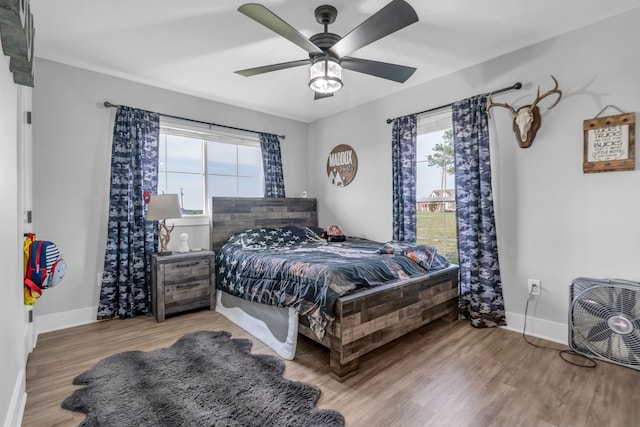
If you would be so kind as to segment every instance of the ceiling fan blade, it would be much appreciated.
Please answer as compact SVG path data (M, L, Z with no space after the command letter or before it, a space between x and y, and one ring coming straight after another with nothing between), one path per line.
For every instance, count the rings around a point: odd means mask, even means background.
M317 54L321 54L324 52L302 34L261 4L249 3L239 7L238 11L280 35L310 53Z
M382 62L361 59L349 57L344 57L341 61L341 66L345 69L362 73L398 82L403 84L416 70L416 68Z
M330 48L329 51L338 58L341 58L352 53L352 52L403 28L418 21L418 17L415 11L409 4L402 0L394 0L388 4L366 20Z
M324 94L319 92L315 92L314 96L314 100L317 100L325 98L331 97L335 94L331 93L328 93Z
M303 60L292 61L288 62L275 64L253 68L236 71L234 72L241 75L247 77L269 72L300 66L307 65L311 62L308 58Z

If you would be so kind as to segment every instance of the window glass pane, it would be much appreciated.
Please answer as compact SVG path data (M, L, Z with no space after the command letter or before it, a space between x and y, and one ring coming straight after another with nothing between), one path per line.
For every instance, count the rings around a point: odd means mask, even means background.
M157 194L167 194L167 176L166 172L159 172L158 177L158 181Z
M238 196L245 197L263 197L263 183L261 178L245 177L238 177L238 184L239 187L238 192Z
M444 256L451 262L457 264L458 262L455 212L433 212L429 210L418 210L417 214L418 234L417 242L420 244L426 244L438 247L438 253Z
M195 139L172 135L166 135L167 152L166 157L168 171L183 172L202 173L203 169L202 154L203 144L201 139Z
M183 214L204 214L203 188L203 182L202 175L197 174L167 173L167 194L178 194L180 198Z
M160 135L159 142L159 165L158 170L161 171L166 171L166 135Z
M417 167L416 175L417 179L416 198L427 196L434 190L439 190L445 188L451 189L455 187L453 174L445 173L444 176L445 180L443 183L443 170L439 165L433 164L431 160L441 162L445 160L448 166L452 166L453 158L451 150L447 148L444 152L442 148L437 148L438 145L442 146L445 142L444 138L446 130L417 135L417 149L416 153Z
M430 196L434 184L433 180L428 179L429 175L433 176L433 172L426 162L418 162L416 172L416 197L418 200Z
M227 175L236 175L237 171L237 146L235 145L211 141L207 141L207 170L208 174Z
M259 147L255 147L239 145L238 148L238 176L255 177L260 177L262 174L262 159L261 150Z
M209 175L208 178L208 199L214 196L238 196L237 177L231 176Z

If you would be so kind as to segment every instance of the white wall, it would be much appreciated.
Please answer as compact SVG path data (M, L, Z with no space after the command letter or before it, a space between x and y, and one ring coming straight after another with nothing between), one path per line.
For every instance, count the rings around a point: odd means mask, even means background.
M115 110L102 107L105 101L198 120L286 135L281 144L286 191L290 196L297 196L307 188L307 124L180 94L36 58L36 86L33 97L34 108L34 229L39 238L56 242L64 252L68 270L60 285L46 291L35 306L38 330L42 332L94 321L99 289L97 275L103 268L109 191L110 155ZM200 227L205 237L190 235L191 247L208 246L208 227ZM172 243L179 242L178 236L184 229L175 228Z
M500 95L494 100L519 106L532 102L539 84L544 92L552 87L551 73L557 78L564 93L561 102L552 110L545 109L553 100L542 101L542 127L530 149L520 149L511 130L511 115L506 109L494 108L491 121L491 137L496 215L502 276L509 327L521 330L527 294L527 278L542 280L542 294L528 311L536 320L527 324L527 331L565 343L567 338L568 286L574 277L613 277L640 280L637 264L640 257L640 227L638 219L640 208L640 171L583 174L583 121L594 118L603 107L612 104L626 112L637 112L640 106L640 87L638 80L640 59L632 42L640 39L640 9L516 52L312 124L309 130L309 151L310 189L319 198L319 218L322 225L337 223L348 233L384 241L391 238L392 197L391 168L391 125L386 124L386 119L423 110L522 81L526 85L519 91ZM332 148L343 142L355 148L359 162L357 176L349 186L342 188L331 186L326 176L326 159ZM606 110L605 115L619 114L616 110Z
M22 247L21 243L22 223L18 215L19 206L18 183L18 152L17 115L18 92L9 69L9 58L3 55L0 64L0 128L0 201L0 243L0 310L0 424L8 427L20 424L26 396L25 391L25 331L24 308L22 290Z

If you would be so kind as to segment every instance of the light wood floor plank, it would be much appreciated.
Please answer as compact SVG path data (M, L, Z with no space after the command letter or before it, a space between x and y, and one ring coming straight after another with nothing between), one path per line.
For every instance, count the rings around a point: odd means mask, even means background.
M322 391L318 407L336 409L346 417L347 426L486 427L595 427L640 426L640 372L600 361L596 369L581 368L564 363L556 352L532 347L519 334L501 329L475 329L462 321L450 323L439 321L426 326L363 357L359 374L340 384L328 375L328 350L301 336L295 361L286 361L285 377L317 385ZM76 426L84 419L84 415L63 410L59 404L78 387L72 384L72 379L108 355L131 350L148 351L169 346L184 334L199 330L227 330L234 336L253 339L253 353L274 354L269 348L215 312L205 310L167 318L162 324L152 318L144 316L133 319L105 321L41 335L27 365L27 403L22 427ZM536 344L560 347L556 344L533 339Z

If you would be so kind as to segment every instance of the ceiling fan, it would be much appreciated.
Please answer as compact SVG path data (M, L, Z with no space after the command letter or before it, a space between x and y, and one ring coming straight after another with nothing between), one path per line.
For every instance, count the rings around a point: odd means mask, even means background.
M344 37L328 32L328 25L335 21L337 14L336 8L329 5L323 5L316 8L315 15L317 22L324 25L324 31L307 38L264 6L254 3L244 4L237 10L280 35L308 52L310 58L236 71L237 74L247 77L269 72L310 64L310 77L309 86L315 93L314 100L329 97L342 87L342 68L398 82L403 83L415 72L416 68L376 61L355 58L348 55L361 48L418 21L418 17L414 9L404 0L393 0L354 29Z

